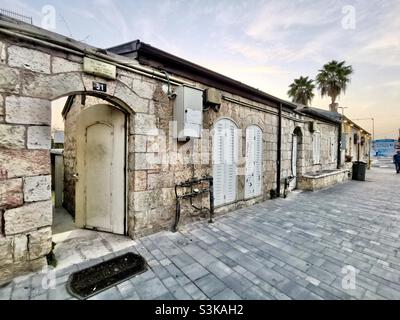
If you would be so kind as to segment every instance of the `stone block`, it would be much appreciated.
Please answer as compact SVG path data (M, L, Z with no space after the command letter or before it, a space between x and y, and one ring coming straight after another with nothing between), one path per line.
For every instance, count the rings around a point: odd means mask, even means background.
M21 126L17 126L4 124L0 124L0 148L15 149L20 149L25 148L25 127Z
M18 234L31 231L42 227L51 226L52 222L52 201L46 201L44 202L38 202L27 204L23 206L18 208L5 211L4 216L4 229L6 236Z
M14 237L13 242L13 258L14 262L27 260L26 259L28 250L28 237L25 235L18 235Z
M134 117L134 133L137 134L152 136L158 136L159 133L156 124L156 117L157 116L140 113L136 113Z
M52 57L52 70L53 74L59 73L74 72L78 72L82 71L82 64L74 62L72 62L63 58L56 57Z
M9 123L28 124L47 125L51 125L51 102L48 100L24 97L10 96L6 98L6 122Z
M148 111L148 100L141 98L137 95L127 86L121 82L118 82L118 83L115 90L114 96L116 97L129 106L134 112L141 113L147 113ZM130 132L133 133L135 132Z
M135 171L133 177L134 181L133 182L133 190L136 191L145 191L147 188L147 172L145 171Z
M23 68L31 71L44 73L49 74L51 73L51 68L50 55L41 52L37 50L30 49L17 46L10 46L8 49L8 64L13 67Z
M135 135L134 138L134 152L138 153L142 153L146 152L147 140L148 136L142 135Z
M24 179L24 198L25 202L31 202L49 200L51 197L51 176L37 176L35 177L28 177Z
M52 75L39 74L35 74L30 72L25 72L22 77L22 94L28 96L33 96L39 98L48 99L52 100L71 93L78 92L84 92L85 88L83 84L81 74L79 73L63 73Z
M174 173L172 172L161 172L159 173L149 173L148 175L147 186L149 190L152 190L160 188L166 188L173 187L175 183L174 182Z
M50 156L49 151L41 150L2 150L0 153L0 170L7 173L5 174L9 179L17 177L30 176L44 175L48 175L51 173L50 164Z
M159 170L160 168L160 158L158 154L156 153L136 153L135 152L134 157L131 157L130 162L130 168L136 171L137 170Z
M28 128L27 141L27 145L28 149L50 149L51 147L51 127L49 126L32 126Z
M0 65L0 92L13 93L18 93L20 89L19 72L19 70L13 69L1 64Z
M115 80L109 80L91 75L85 73L85 74L82 75L83 83L84 86L86 91L93 91L93 82L98 82L107 84L106 85L106 90L108 91L104 92L110 96L114 96L115 91L117 83Z
M0 265L2 266L13 263L13 251L12 238L8 238L0 236ZM0 266L0 280L1 278L2 269Z
M140 192L134 192L133 195L133 205L134 211L145 211L151 209L157 208L163 206L163 198L164 200L163 192L146 191L142 191Z
M5 180L0 183L0 207L8 209L17 207L22 205L23 203L22 183L22 179L13 179L9 180Z
M153 83L146 81L141 80L143 79L133 79L132 84L132 88L133 90L139 97L147 99L153 99L153 97L155 89L155 85Z
M50 227L40 229L34 232L31 232L29 236L29 248L28 246L29 254L29 260L33 260L37 259L46 255L51 251L52 247L52 232Z

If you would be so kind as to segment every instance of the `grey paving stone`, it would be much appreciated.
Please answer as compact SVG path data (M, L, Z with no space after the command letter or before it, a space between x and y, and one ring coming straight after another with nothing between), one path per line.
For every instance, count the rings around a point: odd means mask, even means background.
M183 287L186 292L195 300L208 300L207 296L194 284L191 282L190 282Z
M96 295L88 299L89 300L121 300L122 298L117 288L118 287L113 287Z
M196 286L199 287L202 292L209 298L213 297L214 296L225 289L226 288L223 282L222 282L212 274L207 274L207 275L195 281Z
M177 300L192 300L192 296L185 291L183 287L180 286L176 286L178 287L169 288L170 291L174 296Z
M0 300L10 300L11 298L12 289L12 285L8 285L6 286L0 287Z
M152 279L151 279L144 282L139 286L135 288L138 294L141 299L148 300L155 299L165 294L169 293L168 289L163 284L160 279L156 278Z
M237 295L234 291L228 288L225 288L225 289L213 297L211 298L214 300L240 300L241 298L241 297Z
M189 265L181 269L184 274L191 280L194 281L204 276L209 273L204 267L197 263L196 263Z
M49 300L64 300L68 299L72 297L68 292L65 284L59 284L61 285L57 285L55 289L50 289L48 290L48 294Z

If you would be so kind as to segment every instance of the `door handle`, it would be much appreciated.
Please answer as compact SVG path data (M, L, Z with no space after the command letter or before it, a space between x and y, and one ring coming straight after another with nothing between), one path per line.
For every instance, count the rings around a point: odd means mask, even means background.
M73 177L75 180L79 180L79 175L80 174L76 173L72 175L74 176Z

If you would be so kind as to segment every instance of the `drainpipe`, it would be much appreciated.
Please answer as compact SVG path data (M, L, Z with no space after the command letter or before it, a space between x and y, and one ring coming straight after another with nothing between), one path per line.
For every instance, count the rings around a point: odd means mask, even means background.
M337 161L337 169L340 169L341 167L341 158L342 136L342 128L343 124L339 124L341 125L338 125L338 144Z
M282 138L282 103L279 103L278 122L277 151L277 187L276 189L277 197L280 197L281 193L281 158Z

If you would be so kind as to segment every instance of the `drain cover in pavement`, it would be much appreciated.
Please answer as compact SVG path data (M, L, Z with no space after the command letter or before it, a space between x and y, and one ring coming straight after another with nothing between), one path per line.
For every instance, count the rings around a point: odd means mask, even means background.
M147 270L147 265L145 260L142 256L132 253L128 253L123 255L101 263L83 270L73 273L69 278L67 285L67 290L74 296L80 299L86 299L128 279Z

